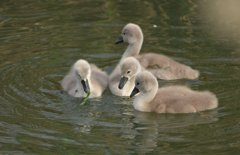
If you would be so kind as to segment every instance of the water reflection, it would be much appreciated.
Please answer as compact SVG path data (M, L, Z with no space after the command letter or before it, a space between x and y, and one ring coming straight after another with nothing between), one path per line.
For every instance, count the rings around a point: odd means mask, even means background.
M189 137L185 135L194 134L194 132L190 129L194 126L199 126L203 124L213 124L218 121L219 115L218 111L212 111L196 114L182 114L178 115L164 114L144 113L135 111L129 108L126 108L124 113L127 117L122 116L122 121L125 125L121 129L121 138L125 139L126 141L130 141L134 146L135 153L142 154L148 153L153 151L157 149L158 150L163 150L167 148L170 149L174 149L174 145L170 143L190 143L194 141L194 137Z
M240 20L239 16L240 12L239 8L240 6L240 2L237 0L231 0L227 1L221 0L213 0L211 1L205 1L199 4L203 5L202 6L201 9L205 23L210 24L211 28L216 36L226 37L232 39L234 42L236 38L237 39L239 40L240 32L239 28L240 24Z

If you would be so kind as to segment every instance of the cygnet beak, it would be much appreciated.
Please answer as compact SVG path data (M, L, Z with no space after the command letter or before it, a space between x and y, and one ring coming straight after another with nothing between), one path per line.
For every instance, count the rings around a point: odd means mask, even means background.
M138 88L134 87L133 91L131 92L130 97L131 98L135 95L140 92Z
M84 81L86 80L81 80L81 83L85 92L86 93L90 93L90 89L89 85L88 80Z
M118 87L120 89L122 89L125 85L128 80L128 78L124 76L122 77L121 77Z
M123 43L123 41L124 41L122 36L119 36L115 42L115 44Z

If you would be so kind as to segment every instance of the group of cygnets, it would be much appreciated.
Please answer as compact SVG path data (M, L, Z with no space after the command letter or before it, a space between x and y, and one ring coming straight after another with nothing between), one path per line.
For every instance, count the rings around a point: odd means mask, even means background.
M186 65L180 63L166 56L154 53L139 54L143 43L143 34L141 28L137 25L129 22L123 29L120 37L117 39L116 44L127 42L128 46L116 67L109 76L103 71L93 64L89 64L86 60L81 59L76 62L68 73L61 82L63 89L70 95L76 97L85 97L90 93L90 98L101 96L103 92L108 86L112 94L119 96L129 96L131 97L136 96L133 101L133 105L136 110L144 112L169 113L192 113L212 109L218 107L218 99L214 94L208 91L196 91L184 86L167 86L159 88L157 78L166 80L181 79L197 79L199 76L199 72Z

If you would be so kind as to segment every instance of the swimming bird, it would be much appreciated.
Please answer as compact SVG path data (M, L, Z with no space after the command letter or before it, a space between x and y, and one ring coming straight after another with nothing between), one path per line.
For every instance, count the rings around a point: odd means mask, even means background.
M181 78L190 79L195 79L199 77L199 71L196 70L184 64L182 64L166 56L161 54L151 53L147 53L139 55L143 42L144 38L143 33L141 29L137 24L129 23L122 28L122 31L121 36L117 39L115 43L117 44L125 42L128 43L127 49L124 52L120 61L127 57L132 56L136 57L139 61L142 66L147 69L154 74L157 78L166 80L183 79Z
M89 64L86 60L80 59L76 61L69 72L64 78L61 82L62 87L64 91L68 92L68 94L74 97L86 97L89 92L90 94L89 98L97 97L101 96L103 92L107 86L108 82L108 78L107 74L100 69L95 65L93 64Z
M208 91L194 91L187 87L183 86L169 86L158 88L158 83L156 78L148 71L144 71L137 74L135 81L135 86L131 93L130 98L138 94L133 101L133 105L136 110L144 112L168 113L193 113L197 112L216 108L218 105L218 100L216 96L212 93Z

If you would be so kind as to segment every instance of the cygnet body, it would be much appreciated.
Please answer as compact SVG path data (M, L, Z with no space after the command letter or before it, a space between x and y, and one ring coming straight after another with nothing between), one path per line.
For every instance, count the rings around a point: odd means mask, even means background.
M148 71L144 71L139 73L136 77L135 82L135 87L132 92L130 98L137 94L138 94L133 101L133 105L136 110L144 112L168 113L193 113L197 112L216 108L218 105L218 100L214 94L208 91L194 91L187 87L183 86L170 86L158 88L158 83L156 78Z
M101 96L103 92L107 86L108 82L108 75L96 66L92 64L89 64L86 60L80 59L74 64L69 72L64 78L61 82L64 91L68 92L68 94L74 97L83 97L87 96L88 93L90 93L90 98L97 97Z
M122 60L127 57L132 56L136 57L139 61L142 66L147 69L154 74L157 78L167 80L180 79L184 78L189 79L195 79L199 77L199 72L186 65L180 63L164 55L153 53L148 53L140 55L139 54L140 51L143 43L143 34L141 29L138 25L131 23L127 23L129 24L125 25L122 31L121 36L117 39L116 44L122 43L124 42L128 43L128 46L123 55L121 59Z

